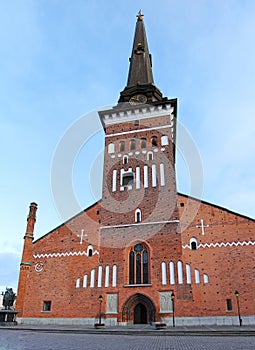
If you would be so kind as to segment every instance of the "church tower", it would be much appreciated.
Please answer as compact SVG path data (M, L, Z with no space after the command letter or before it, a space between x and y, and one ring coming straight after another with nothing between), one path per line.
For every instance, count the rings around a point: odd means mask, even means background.
M244 324L254 324L254 278L254 240L255 220L210 203L176 193L175 151L177 108L177 100L165 98L154 82L151 60L142 13L138 13L127 83L115 107L98 112L105 132L105 142L102 199L34 241L34 227L36 219L37 203L31 203L28 217L21 263L16 306L21 323L82 325L87 324L98 326L103 321L106 325L145 324L159 322L154 326L175 325L235 325L241 321L240 310L236 306L236 298L240 298L242 317Z
M159 295L155 296L155 287L162 290L162 279L165 279L166 273L162 273L162 264L170 255L175 265L180 258L181 254L181 236L179 232L179 220L177 204L176 176L175 171L175 149L177 106L177 100L165 98L154 83L152 68L152 60L149 51L143 19L143 15L138 13L127 84L122 92L117 105L111 109L99 112L105 133L105 142L103 188L101 207L101 225L100 234L101 256L101 264L116 264L118 271L116 275L118 279L118 285L128 289L119 295L119 305L124 305L122 309L128 308L131 298L144 298L143 304L147 309L151 322L155 317L155 312L158 307L152 300L157 300ZM153 289L148 288L153 285Z

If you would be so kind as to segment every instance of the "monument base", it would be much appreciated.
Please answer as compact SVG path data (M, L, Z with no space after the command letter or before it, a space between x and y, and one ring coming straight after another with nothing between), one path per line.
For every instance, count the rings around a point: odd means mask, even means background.
M13 310L7 310L3 309L5 310L0 310L0 326L13 326L17 325L16 318L16 316L18 312Z

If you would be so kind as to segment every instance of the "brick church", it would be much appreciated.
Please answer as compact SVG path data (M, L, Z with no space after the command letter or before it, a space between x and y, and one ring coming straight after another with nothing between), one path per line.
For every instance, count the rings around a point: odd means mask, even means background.
M33 236L37 207L36 202L30 205L20 270L16 307L19 323L64 324L93 324L99 320L107 325L143 324L157 322L180 325L242 325L255 324L255 278L254 245L255 220L227 209L177 192L176 184L175 155L177 100L165 98L154 83L151 59L142 15L138 13L127 83L116 105L111 109L98 112L105 134L105 145L102 196L100 200L33 242Z

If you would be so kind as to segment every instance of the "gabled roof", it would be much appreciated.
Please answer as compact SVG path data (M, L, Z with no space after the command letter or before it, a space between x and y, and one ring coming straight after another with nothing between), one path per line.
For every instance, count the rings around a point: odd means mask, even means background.
M64 222L47 233L35 240L33 243L34 244L44 238L57 230L66 225L71 221L88 210L92 208L101 202L101 198L100 200L92 204L88 207L78 213Z
M178 192L177 191L178 196L182 196L186 198L189 198L195 201L199 202L203 204L208 205L213 207L227 212L231 214L236 215L243 218L254 221L255 223L255 219L252 218L247 216L233 211L224 207L208 202L191 196Z

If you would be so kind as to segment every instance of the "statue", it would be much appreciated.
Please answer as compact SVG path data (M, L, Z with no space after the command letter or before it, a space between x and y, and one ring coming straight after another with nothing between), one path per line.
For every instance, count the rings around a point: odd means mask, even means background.
M4 292L2 292L3 298L3 305L6 311L7 310L11 310L13 309L13 305L16 298L16 294L14 293L12 288L7 288L6 286L6 290L4 294Z

